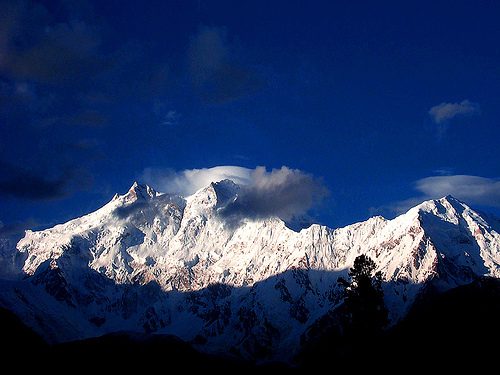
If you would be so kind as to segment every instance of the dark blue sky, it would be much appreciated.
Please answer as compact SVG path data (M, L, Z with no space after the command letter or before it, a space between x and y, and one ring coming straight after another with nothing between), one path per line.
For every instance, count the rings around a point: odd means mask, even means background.
M304 1L157 1L84 1L0 2L0 219L4 235L28 227L42 227L90 212L108 201L115 192L124 193L135 179L144 180L148 167L174 175L184 170L233 165L245 167L296 168L320 179L330 193L311 213L318 221L335 228L379 213L389 217L424 199L452 194L478 208L498 213L500 205L500 126L500 26L500 1L406 1L402 2Z

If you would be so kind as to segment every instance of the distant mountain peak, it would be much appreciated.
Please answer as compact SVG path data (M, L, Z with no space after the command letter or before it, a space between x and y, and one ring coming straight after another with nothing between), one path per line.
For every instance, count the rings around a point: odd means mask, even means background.
M229 179L224 179L219 181L213 182L211 182L211 186L215 187L213 188L226 189L239 189L239 185L234 182L233 180Z
M217 208L225 206L229 203L233 202L238 196L239 191L240 192L241 188L239 185L228 179L226 179L216 182L212 182L211 185L217 197Z
M437 199L433 199L427 200L410 209L408 212L424 212L438 214L436 215L455 216L459 215L465 210L472 211L472 209L466 204L450 195L448 195Z
M451 195L447 195L437 200L442 203L447 203L452 206L455 207L461 206L462 207L468 207L465 203Z
M236 199L241 188L239 185L228 179L226 179L216 182L212 182L207 186L198 190L198 191L185 199L190 202L189 208L197 212L201 210L216 210L224 207L232 202Z
M159 195L153 188L145 184L140 184L135 180L133 184L130 188L125 196L125 200L130 202L140 200L149 200Z

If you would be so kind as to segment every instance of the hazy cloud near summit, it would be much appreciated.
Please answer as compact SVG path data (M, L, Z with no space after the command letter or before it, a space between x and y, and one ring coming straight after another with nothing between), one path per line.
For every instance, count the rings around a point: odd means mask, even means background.
M370 208L371 214L400 214L417 205L426 200L442 198L447 195L451 195L467 204L494 207L500 208L500 179L488 178L479 176L467 175L445 175L441 176L433 176L420 179L414 182L415 190L421 194L404 200L394 202L386 206Z
M415 185L417 190L421 192L426 196L432 198L438 198L449 194L469 204L477 204L495 207L500 207L500 180L496 179L467 175L453 175L449 176L436 176L424 178L416 181Z
M234 166L219 166L214 168L194 169L177 172L172 170L165 170L150 168L146 169L142 176L142 180L162 192L175 193L183 195L190 195L213 182L229 179L241 186L236 201L223 209L220 214L230 219L253 218L262 218L277 216L284 220L288 220L305 214L328 194L328 190L323 184L321 180L300 170L283 167L269 171L264 167L259 167L252 169Z
M181 171L176 171L172 169L152 168L147 168L142 172L141 180L161 192L177 194L184 196L188 196L194 193L198 190L207 186L212 182L217 182L225 179L229 179L239 185L246 185L250 183L251 169L235 166L218 166L213 168L189 169Z
M480 111L480 107L478 103L474 103L466 99L461 102L457 103L448 103L444 102L438 105L432 107L428 112L431 118L436 124L440 124L445 123L458 116L478 114Z
M251 174L251 179L249 184L242 187L242 189L236 201L222 210L221 214L232 219L238 219L246 217L255 218L263 218L275 216L287 221L306 214L312 207L318 203L327 195L328 191L321 181L315 178L311 175L295 169L284 167L267 172L264 167L257 167Z

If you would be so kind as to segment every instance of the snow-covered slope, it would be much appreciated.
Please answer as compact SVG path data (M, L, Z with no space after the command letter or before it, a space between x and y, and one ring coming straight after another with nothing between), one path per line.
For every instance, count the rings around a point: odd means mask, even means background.
M298 347L300 335L319 318L340 303L336 280L345 273L359 254L368 254L385 276L385 298L393 321L402 317L422 289L429 285L443 290L468 283L482 274L500 278L500 236L481 216L466 205L450 196L425 202L393 220L377 217L336 230L315 224L296 233L277 218L254 220L229 218L226 214L238 198L239 186L228 180L212 184L186 198L157 193L152 188L135 183L125 196L116 195L106 206L90 214L40 232L27 231L25 237L19 241L13 262L20 265L19 274L30 276L22 280L4 281L0 293L0 303L14 311L52 342L83 338L120 330L173 333L209 351L236 350L249 357L288 355Z

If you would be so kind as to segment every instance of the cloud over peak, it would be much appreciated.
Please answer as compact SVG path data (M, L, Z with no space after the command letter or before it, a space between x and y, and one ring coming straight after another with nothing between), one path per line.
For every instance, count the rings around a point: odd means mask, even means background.
M414 182L414 187L420 194L410 198L392 203L386 206L371 208L372 214L386 213L391 214L395 213L399 214L405 212L410 208L424 201L432 199L438 199L448 195L451 195L471 205L478 205L490 207L500 208L500 179L469 175L442 175L422 178Z
M257 167L253 169L235 166L218 166L218 167L178 171L149 168L144 171L142 178L145 182L165 192L189 195L204 187L208 186L211 182L216 182L226 179L231 180L240 186L237 199L221 211L222 216L232 220L239 220L243 218L254 218L279 217L286 221L304 215L327 195L328 191L320 179L297 169L292 169L285 166L269 171L264 167Z
M428 112L431 118L436 124L440 124L445 123L458 116L471 115L480 113L480 108L479 104L470 101L466 99L460 102L454 103L450 103L444 102L438 105L432 107Z
M426 197L433 198L441 197L449 194L470 204L476 204L495 207L500 207L500 180L496 179L469 175L452 175L448 176L437 176L427 177L416 181L415 186L417 190L423 193Z
M184 196L188 196L207 186L212 182L217 182L225 179L229 179L239 185L247 185L250 181L251 169L235 166L218 166L212 168L188 169L181 171L176 171L172 169L164 168L147 168L142 172L141 180L150 185L159 191L174 194L178 194Z
M247 185L243 185L237 200L222 211L222 215L235 219L247 217L254 218L263 218L276 216L286 221L288 221L305 214L327 194L327 190L323 185L320 180L316 179L311 175L296 169L291 169L285 166L279 169L274 169L268 172L265 167L258 167L250 172L250 180Z

